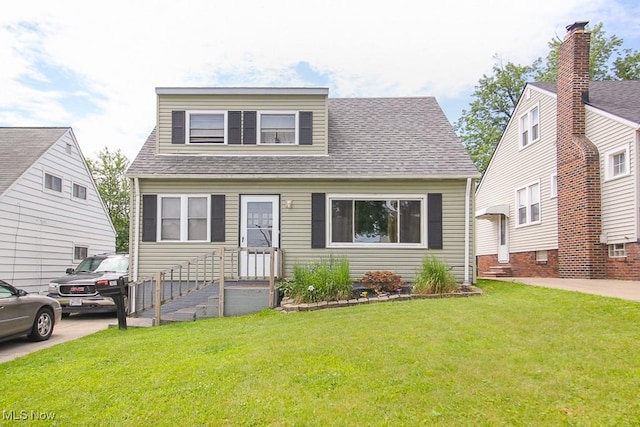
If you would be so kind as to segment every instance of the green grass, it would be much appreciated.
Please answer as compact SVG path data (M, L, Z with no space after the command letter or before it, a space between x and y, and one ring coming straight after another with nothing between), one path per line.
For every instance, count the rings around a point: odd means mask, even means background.
M486 295L480 297L406 301L291 314L263 312L256 315L177 324L150 329L108 330L0 365L0 410L30 410L55 413L57 425L360 425L491 425L639 425L640 417L640 303L501 282L480 281Z

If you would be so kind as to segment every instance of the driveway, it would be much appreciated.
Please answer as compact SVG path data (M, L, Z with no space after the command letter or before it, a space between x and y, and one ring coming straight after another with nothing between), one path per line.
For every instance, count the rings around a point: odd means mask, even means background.
M487 277L487 279L522 283L528 285L545 287L579 292L597 295L617 298L640 302L640 281L613 280L607 279L570 279L548 278L515 277L493 278Z
M106 329L112 324L117 324L117 320L113 314L79 314L63 319L59 324L55 325L53 334L49 340L41 342L31 342L24 338L14 340L0 343L0 364L33 352L64 342L68 341Z

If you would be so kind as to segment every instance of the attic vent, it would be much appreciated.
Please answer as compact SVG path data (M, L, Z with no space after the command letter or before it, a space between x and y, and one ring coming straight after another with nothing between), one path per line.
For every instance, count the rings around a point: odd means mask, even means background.
M66 143L66 150L67 154L71 154L72 152L72 145L70 143Z

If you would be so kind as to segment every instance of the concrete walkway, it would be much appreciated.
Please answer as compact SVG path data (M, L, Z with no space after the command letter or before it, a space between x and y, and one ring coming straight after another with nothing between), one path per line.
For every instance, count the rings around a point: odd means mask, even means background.
M536 286L573 291L634 301L640 301L640 281L609 280L605 279L569 279L547 278L513 277L491 278L485 278L487 279L521 283L529 285Z

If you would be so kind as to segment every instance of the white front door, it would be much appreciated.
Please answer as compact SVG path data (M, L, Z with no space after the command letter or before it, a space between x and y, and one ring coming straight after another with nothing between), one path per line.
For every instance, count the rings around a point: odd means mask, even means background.
M240 223L240 247L244 249L239 257L240 265L240 276L245 277L262 277L269 276L270 270L270 255L264 249L272 247L279 247L280 232L279 227L280 199L279 195L242 195L241 200ZM275 274L277 274L277 259L274 259Z
M498 246L498 263L509 263L508 231L508 218L504 215L498 215Z

